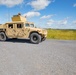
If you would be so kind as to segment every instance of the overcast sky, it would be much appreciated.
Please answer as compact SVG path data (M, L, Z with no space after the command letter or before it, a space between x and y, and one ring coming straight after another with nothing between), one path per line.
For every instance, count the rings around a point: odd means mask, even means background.
M76 0L0 0L0 24L3 23L10 21L12 20L10 19L12 16L17 14L20 13L24 16L27 16L28 21L34 22L36 26L44 28L50 28L65 29L76 29Z

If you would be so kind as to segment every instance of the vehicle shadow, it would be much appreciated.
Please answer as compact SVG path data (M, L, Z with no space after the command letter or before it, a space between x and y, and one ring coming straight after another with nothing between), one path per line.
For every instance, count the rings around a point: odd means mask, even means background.
M29 39L9 39L4 42L8 42L19 43L27 43L32 44Z

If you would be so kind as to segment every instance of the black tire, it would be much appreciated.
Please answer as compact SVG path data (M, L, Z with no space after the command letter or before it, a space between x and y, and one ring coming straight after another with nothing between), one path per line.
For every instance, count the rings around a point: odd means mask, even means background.
M4 32L0 32L0 41L6 41L7 38Z
M32 33L30 36L30 41L35 44L39 44L41 41L41 36L37 33Z

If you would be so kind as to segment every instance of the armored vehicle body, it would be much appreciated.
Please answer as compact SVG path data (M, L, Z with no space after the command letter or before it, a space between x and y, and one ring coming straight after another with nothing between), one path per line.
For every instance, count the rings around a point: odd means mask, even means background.
M14 15L12 18L12 22L8 22L4 24L0 25L0 41L4 41L10 38L17 38L21 39L19 38L24 39L28 39L29 38L32 43L37 44L46 39L47 35L47 31L44 29L36 28L34 24L35 23L29 22L27 21L25 17L21 16L21 14L17 14L19 15Z

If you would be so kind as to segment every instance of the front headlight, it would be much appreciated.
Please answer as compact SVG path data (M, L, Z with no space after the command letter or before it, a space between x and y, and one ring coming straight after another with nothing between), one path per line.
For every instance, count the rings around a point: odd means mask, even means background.
M40 30L37 30L39 33L43 31Z
M43 30L43 33L47 33L47 30Z

